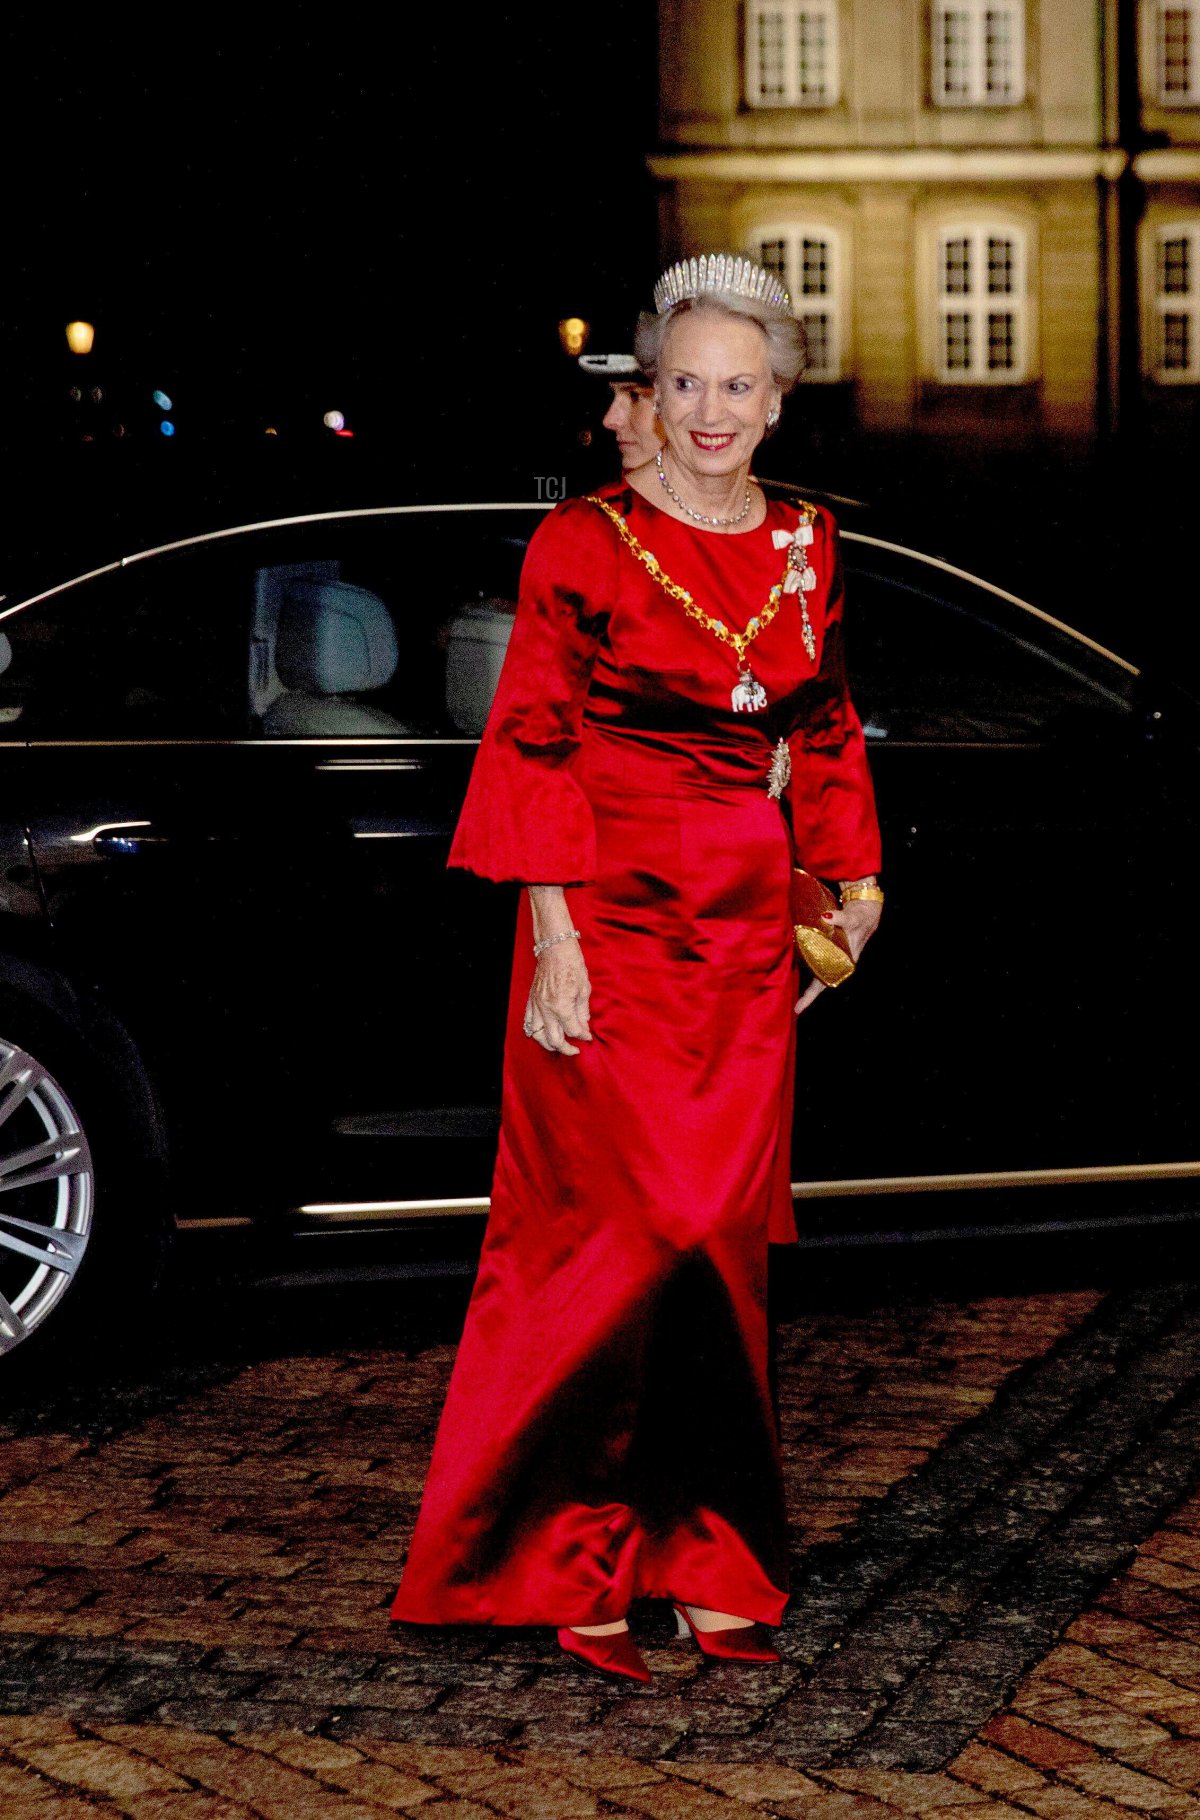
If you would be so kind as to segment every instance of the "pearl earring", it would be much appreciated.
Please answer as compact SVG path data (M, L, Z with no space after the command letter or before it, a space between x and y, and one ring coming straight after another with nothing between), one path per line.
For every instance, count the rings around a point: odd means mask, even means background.
M781 412L779 408L773 408L768 414L766 420L766 428L773 431L780 421Z

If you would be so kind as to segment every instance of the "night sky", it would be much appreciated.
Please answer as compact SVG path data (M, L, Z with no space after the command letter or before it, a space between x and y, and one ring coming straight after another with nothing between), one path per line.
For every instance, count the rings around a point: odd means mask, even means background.
M322 411L341 407L357 433L357 472L436 467L448 476L521 466L556 429L565 364L555 326L568 313L595 320L599 347L625 337L657 274L654 193L643 163L655 134L656 10L652 0L619 0L602 8L465 12L445 5L389 11L297 7L266 22L253 14L186 14L147 33L98 10L81 26L56 12L8 31L6 98L6 265L0 307L9 402L3 434L40 485L79 465L65 393L80 369L65 351L64 322L81 315L98 327L90 372L104 381L103 435L124 422L124 446L103 445L105 473L122 463L135 485L166 458L227 467L245 481L268 458L299 472L309 455L328 463ZM155 386L173 397L178 436L167 450L156 444ZM266 423L279 426L289 453L260 449ZM88 472L99 477L99 432Z

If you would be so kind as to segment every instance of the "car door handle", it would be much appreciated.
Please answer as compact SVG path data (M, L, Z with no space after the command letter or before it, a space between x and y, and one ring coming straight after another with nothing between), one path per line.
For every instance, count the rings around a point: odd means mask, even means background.
M454 833L454 821L450 819L410 816L402 818L382 817L354 817L348 825L355 840L408 839L448 839Z
M129 820L100 824L68 837L73 844L90 845L104 852L135 852L143 843L159 841L166 838L156 831L148 820Z

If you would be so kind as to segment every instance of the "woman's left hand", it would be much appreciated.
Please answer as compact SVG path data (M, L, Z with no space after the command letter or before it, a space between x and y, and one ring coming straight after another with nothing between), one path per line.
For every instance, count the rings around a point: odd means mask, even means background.
M828 913L825 919L829 926L838 926L845 929L853 960L857 963L866 944L878 926L882 910L881 902L867 899L854 899L838 910ZM827 987L814 976L795 1006L796 1014L802 1014Z

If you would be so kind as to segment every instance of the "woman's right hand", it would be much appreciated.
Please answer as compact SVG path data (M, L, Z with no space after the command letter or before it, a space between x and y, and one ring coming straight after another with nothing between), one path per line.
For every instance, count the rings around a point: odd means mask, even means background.
M579 942L573 938L556 944L539 957L525 1012L524 1027L527 1034L548 1052L576 1057L581 1051L574 1044L593 1041L589 1020L590 982Z

